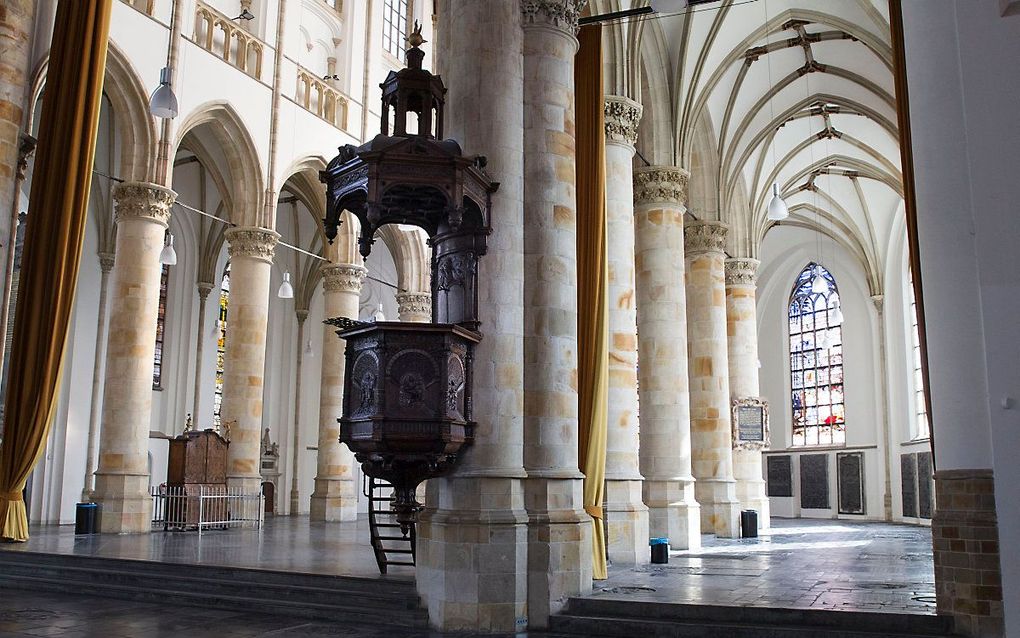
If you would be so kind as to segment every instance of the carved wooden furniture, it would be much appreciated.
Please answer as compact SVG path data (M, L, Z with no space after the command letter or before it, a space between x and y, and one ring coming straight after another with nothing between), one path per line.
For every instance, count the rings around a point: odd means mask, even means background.
M421 481L449 472L463 447L472 441L471 397L473 348L480 340L477 302L477 263L486 250L486 238L490 231L490 198L499 186L485 174L483 157L465 157L455 140L440 140L445 88L440 78L422 69L421 34L411 34L406 68L390 73L382 87L382 133L360 147L344 146L319 177L327 186L326 236L333 242L344 210L360 220L360 254L369 256L377 228L390 223L418 225L428 233L432 248L431 277L433 324L390 322L364 324L339 318L326 321L341 328L336 333L346 341L343 414L340 420L340 440L354 452L365 474L394 484L396 516L406 534L421 506L415 499L415 488ZM393 116L393 135L388 135L390 112ZM411 133L414 118L419 128Z
M214 431L208 429L203 431L188 431L170 440L166 483L168 487L183 489L189 498L172 500L172 510L167 512L167 522L188 526L197 525L199 521L198 496L203 488L207 494L216 490L226 490L227 449L230 443ZM225 507L225 501L219 501L221 507Z

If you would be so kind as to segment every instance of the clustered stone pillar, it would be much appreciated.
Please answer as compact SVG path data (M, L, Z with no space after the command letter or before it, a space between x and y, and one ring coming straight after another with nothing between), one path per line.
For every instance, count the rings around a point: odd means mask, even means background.
M488 158L487 171L502 184L492 199L493 231L487 241L487 253L478 263L479 318L484 338L474 350L474 414L477 421L473 446L467 447L453 475L428 480L426 510L420 515L417 531L416 579L418 591L428 607L430 622L441 629L515 633L528 624L528 520L523 497L523 340L524 318L523 130L521 116L523 68L520 0L450 0L440 3L440 32L457 36L440 38L443 75L448 84L445 133L462 144L466 154L482 154ZM498 78L498 82L478 82L485 76Z
M404 322L430 323L432 319L432 296L430 292L399 292L395 296L398 307L398 313L399 321Z
M725 261L726 304L728 357L730 393L734 400L759 397L758 342L756 303L756 278L760 261L749 258L733 258ZM733 451L733 472L736 483L736 495L742 509L752 509L758 512L758 526L763 529L768 528L770 519L769 503L762 471L762 451L756 447L746 449L736 446Z
M108 332L114 336L107 348L98 467L96 474L95 500L101 504L100 531L104 533L148 532L151 525L151 498L149 494L148 442L151 418L152 378L161 273L160 256L175 194L169 189L150 183L126 182L114 189L117 257L112 272L112 291Z
M114 253L98 253L101 275L98 302L96 348L93 361L93 378L91 391L89 424L86 447L85 472L81 497L83 502L91 501L93 493L95 462L95 450L101 414L101 394L103 390L102 365L109 333L106 328L106 322L109 310L108 299L109 280L115 261Z
M256 493L261 489L260 450L263 410L265 357L272 261L279 234L272 230L254 227L235 227L225 232L231 264L230 281L230 323L225 346L221 421L228 430L229 438L227 473L228 485L248 493Z
M31 63L32 36L37 0L5 0L0 16L0 98L0 240L0 264L7 263L7 253L13 251L17 210L9 215L10 207L17 199L17 190L20 185L19 173L20 153L19 135L23 121L27 90L31 85L29 78ZM5 281L0 280L0 289L7 285ZM0 277L10 276L5 272L0 272Z
M701 508L702 528L722 537L737 537L739 533L739 503L736 498L733 465L727 334L724 248L727 231L726 224L716 221L693 221L685 228L685 245L687 282L689 357L688 364L690 388L692 443L692 467L696 481L695 493Z
M568 597L592 590L591 519L583 508L583 477L578 468L576 220L574 110L574 57L579 45L575 33L580 2L573 0L527 0L521 4L524 35L524 144L525 314L524 321L525 375L525 467L529 477L525 485L525 502L529 514L528 589L529 627L546 627L549 615L558 612Z
M339 442L339 419L342 413L345 355L345 341L336 336L334 327L326 325L324 329L321 363L321 380L319 406L318 448L314 491L310 499L310 521L348 521L357 519L357 487L354 480L355 459L353 453ZM363 266L349 264L332 264L322 267L324 306L324 316L328 318L341 317L358 319L361 286L367 271Z
M687 371L687 340L684 244L684 216L689 174L678 167L652 166L634 170L634 215L640 414L640 472L644 476L643 499L649 510L649 532L654 537L667 537L674 548L695 549L701 546L700 509L695 497L691 463L691 426Z
M648 563L648 509L643 502L639 457L637 358L637 337L634 264L635 260L633 173L632 163L642 107L628 98L608 95L605 102L607 231L609 362L605 516L608 527L608 553L613 563Z

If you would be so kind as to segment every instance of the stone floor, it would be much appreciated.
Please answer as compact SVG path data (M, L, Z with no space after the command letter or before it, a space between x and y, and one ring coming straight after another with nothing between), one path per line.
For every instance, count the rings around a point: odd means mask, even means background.
M883 523L773 518L772 529L763 531L758 539L719 539L705 535L700 551L671 551L669 565L650 565L637 568L611 567L608 580L596 584L594 596L601 598L679 603L927 614L935 614L933 559L930 528Z
M175 563L254 568L278 571L379 578L413 579L413 568L394 566L386 577L380 576L371 546L367 520L363 518L356 523L311 523L307 516L268 517L262 530L242 529L204 531L200 537L197 532L157 532L140 534L75 536L73 525L30 526L30 538L26 543L0 544L0 551L26 551L59 554L84 555Z
M3 590L0 594L0 638L155 638L164 636L178 638L252 638L256 637L317 638L337 637L360 638L470 638L483 634L446 634L424 630L384 628L352 624L330 624L284 617L191 607L176 607L171 609L157 605L96 597ZM552 634L543 634L541 638L557 638ZM517 638L525 638L528 634L519 634Z

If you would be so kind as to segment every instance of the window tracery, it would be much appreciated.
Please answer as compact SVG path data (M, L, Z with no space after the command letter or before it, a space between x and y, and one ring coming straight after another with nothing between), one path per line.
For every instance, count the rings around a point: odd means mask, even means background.
M213 417L214 423L218 429L221 425L221 411L223 392L224 366L225 356L225 343L227 327L227 316L229 297L230 263L228 262L224 269L221 284L218 308L216 364L214 398L214 413Z
M788 311L790 351L792 425L794 446L845 445L844 392L844 377L842 335L842 314L837 286L832 274L822 266L812 262L801 271L793 288Z

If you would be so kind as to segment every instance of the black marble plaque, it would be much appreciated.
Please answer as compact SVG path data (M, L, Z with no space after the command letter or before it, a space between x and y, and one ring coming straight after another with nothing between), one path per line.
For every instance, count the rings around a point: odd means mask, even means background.
M865 514L864 475L863 469L864 463L864 452L846 452L837 454L838 510L839 514Z
M830 508L829 499L828 468L828 456L824 454L807 454L799 456L800 466L800 479L801 507L805 509L826 509Z
M903 516L910 518L918 518L917 488L917 454L901 454L901 491Z
M767 472L767 495L770 497L793 497L792 484L792 463L790 455L770 455L766 456Z
M934 489L931 452L921 452L917 454L917 474L918 490L917 494L918 510L919 518L931 519L934 505L933 492Z

